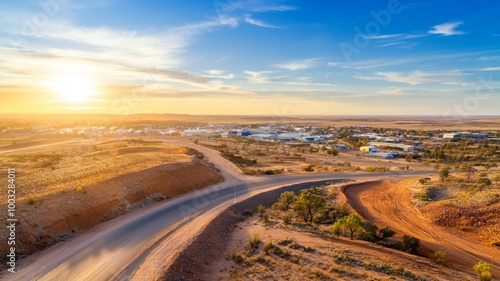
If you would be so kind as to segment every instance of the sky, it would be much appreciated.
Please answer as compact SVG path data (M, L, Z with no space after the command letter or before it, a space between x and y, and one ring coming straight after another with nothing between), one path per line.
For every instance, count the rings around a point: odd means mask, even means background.
M446 116L500 115L500 1L484 1L354 0L350 1L302 0L219 0L215 1L175 0L164 1L100 0L66 0L14 1L0 0L0 113L101 113L118 114L153 113L271 115L430 115Z

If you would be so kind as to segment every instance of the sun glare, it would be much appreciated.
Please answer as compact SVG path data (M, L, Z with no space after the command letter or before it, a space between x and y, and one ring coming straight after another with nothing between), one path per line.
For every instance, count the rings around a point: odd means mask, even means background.
M94 87L93 83L82 77L72 76L62 76L49 82L49 88L60 96L64 100L68 102L81 102L85 101L88 97L94 93Z

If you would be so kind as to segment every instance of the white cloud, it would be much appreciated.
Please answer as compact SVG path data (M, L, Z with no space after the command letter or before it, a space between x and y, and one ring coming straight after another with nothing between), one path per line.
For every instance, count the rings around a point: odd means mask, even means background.
M380 45L376 45L375 47L386 47L390 46L399 45L407 43L406 41L402 42L398 42L388 43Z
M448 23L445 23L438 25L433 26L433 29L427 31L431 34L440 34L446 36L457 35L466 34L462 31L455 30L457 27L463 24L463 22L452 22Z
M208 73L208 75L203 76L212 78L229 79L233 79L234 77L234 75L232 74L223 75L225 74L225 71L219 70L209 70L204 72Z
M451 71L426 71L418 70L407 74L399 72L385 72L379 71L370 76L366 76L358 75L353 77L355 78L365 80L380 80L400 83L404 83L412 85L432 83L436 83L450 85L466 85L466 83L462 82L461 79L463 75L460 71L453 70Z
M488 67L480 69L480 71L500 71L500 67Z
M257 26L267 28L282 28L282 27L265 23L261 21L254 19L249 15L247 15L244 20L248 23Z
M341 64L337 62L328 62L327 64L330 66L338 66Z
M386 39L399 38L404 36L406 34L387 34L385 35L368 36L365 36L365 38L370 39Z
M293 10L297 9L296 7L287 5L280 4L280 1L268 0L269 1L255 0L236 0L232 1L225 3L218 2L215 4L217 12L220 14L225 14L237 11L243 11L260 13L269 12L281 12Z
M387 87L389 88L386 88L376 91L377 94L384 95L400 96L405 95L407 94L403 88L391 87Z
M278 68L285 69L287 69L293 71L304 69L308 69L313 67L317 65L319 59L317 58L310 58L312 59L307 59L294 61L286 63L275 64L274 66Z

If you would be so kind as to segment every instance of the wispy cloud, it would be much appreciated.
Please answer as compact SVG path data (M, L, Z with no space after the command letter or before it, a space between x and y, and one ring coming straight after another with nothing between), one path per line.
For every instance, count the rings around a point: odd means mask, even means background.
M270 24L265 23L261 21L257 20L253 18L249 15L246 15L244 21L246 22L253 25L266 28L282 28L282 27Z
M295 61L284 63L275 64L274 66L277 68L283 69L287 69L293 71L304 69L308 69L313 67L317 65L319 60L319 58L312 58L308 59L298 60Z
M433 34L438 34L446 36L457 35L465 34L465 32L456 30L457 27L463 24L463 22L448 22L450 23L445 23L433 26L433 29L429 30L428 33Z
M329 83L313 82L311 77L302 76L300 77L293 77L289 75L276 75L276 72L272 71L245 71L247 81L253 84L280 84L298 86L327 86L329 87L337 85Z
M267 12L281 12L293 10L297 10L297 7L281 4L281 1L275 1L271 0L267 1L257 0L235 0L233 1L229 1L225 3L221 2L216 2L215 5L216 9L219 14L225 14L237 11L244 11L260 13Z
M404 41L402 42L398 42L388 43L380 45L376 45L375 47L385 47L399 45L407 43L408 42Z
M384 72L382 71L376 72L372 75L365 76L361 75L356 75L355 78L365 80L380 80L392 82L403 83L412 85L434 83L450 85L466 85L466 83L462 81L463 73L459 71L454 70L450 71L426 71L418 70L410 73L392 72Z
M480 69L480 71L500 71L500 66L498 67L488 67Z
M393 87L389 87L387 88L381 89L375 92L380 95L399 96L407 95L406 90L402 88Z
M234 75L229 73L230 74L225 74L225 71L219 70L209 70L204 72L208 74L203 76L213 78L229 79L233 79L234 77Z
M283 12L297 9L296 7L288 5L281 4L281 1L275 0L270 0L266 1L262 0L232 0L234 1L222 2L217 2L214 4L217 13L220 17L231 18L237 21L242 21L257 26L267 28L283 28L283 27L264 22L264 21L255 19L253 16L254 13Z

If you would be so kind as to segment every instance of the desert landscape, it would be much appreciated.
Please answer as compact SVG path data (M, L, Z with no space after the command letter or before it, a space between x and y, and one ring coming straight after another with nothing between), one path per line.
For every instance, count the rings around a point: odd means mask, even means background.
M493 277L500 269L497 257L500 243L500 195L497 144L473 137L487 134L464 132L462 139L444 140L446 132L439 129L397 129L398 122L377 118L378 125L389 124L387 128L355 125L346 126L252 123L200 126L194 119L168 115L166 119L127 121L120 128L105 120L90 126L70 125L37 125L27 130L26 123L3 134L0 139L0 165L3 171L16 166L17 190L17 211L20 215L17 230L18 251L22 266L35 265L39 256L56 254L56 249L94 239L86 233L108 233L101 230L106 225L121 227L155 209L168 216L180 216L172 231L157 224L155 238L146 244L145 256L132 259L133 263L143 263L141 267L128 266L119 274L137 279L145 273L148 279L175 280L293 280L300 279L337 280L383 280L389 278L412 280L476 280L474 268L480 261L491 267ZM274 131L280 140L252 138L252 130ZM318 200L304 210L300 203L302 194L309 194ZM350 230L341 224L348 219L357 219L360 224ZM277 182L297 183L287 194ZM474 132L487 131L495 139L498 132L486 125ZM310 179L332 179L316 186L306 183ZM245 183L266 187L267 192L245 187ZM362 148L379 146L376 152L362 152ZM186 197L199 196L191 203L183 203ZM213 207L201 217L199 211L209 206ZM343 123L348 119L337 118L330 121ZM7 204L1 204L0 210L7 213ZM229 200L217 206L216 200ZM371 142L375 137L386 142ZM4 237L8 237L7 229L2 229ZM174 252L167 245L177 245ZM397 148L417 150L402 151Z

